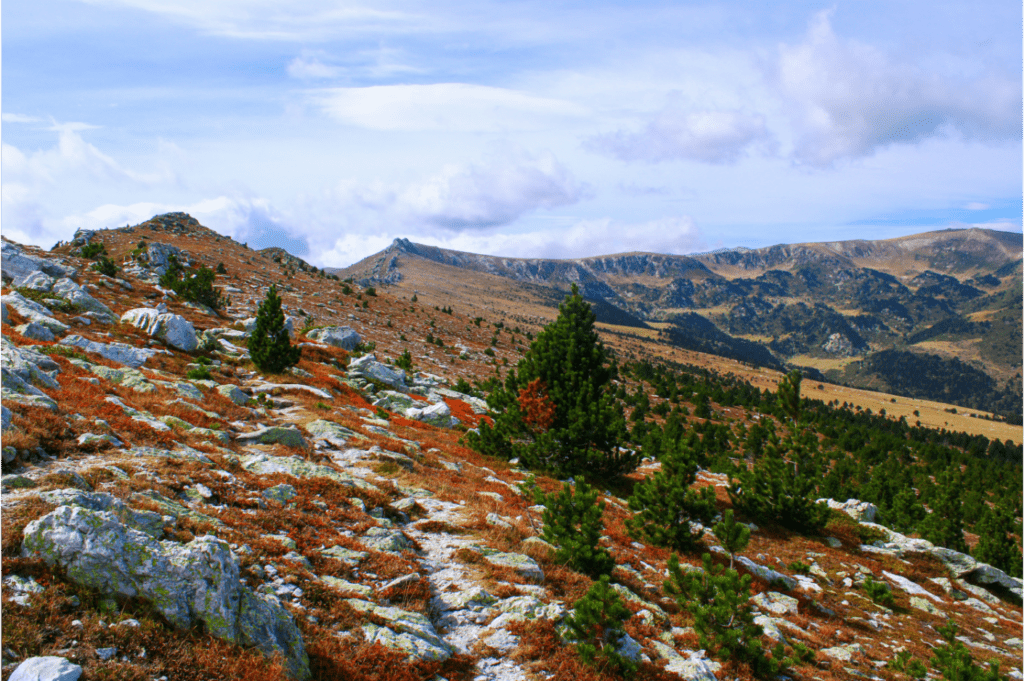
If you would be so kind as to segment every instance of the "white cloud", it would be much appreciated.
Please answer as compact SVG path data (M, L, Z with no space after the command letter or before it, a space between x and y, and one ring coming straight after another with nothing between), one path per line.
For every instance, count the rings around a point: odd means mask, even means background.
M408 30L433 23L431 15L386 8L383 3L338 2L334 0L294 0L284 3L273 0L91 0L97 4L128 7L145 10L195 27L204 32L236 38L295 41L316 41L333 36L364 32L391 30Z
M0 115L0 121L7 123L35 123L42 122L42 119L32 116L14 113L4 113Z
M609 154L625 161L641 160L651 162L674 160L691 160L709 163L726 163L735 161L753 145L768 142L769 136L763 116L732 110L716 110L686 111L668 107L659 113L639 132L619 131L590 138L585 144L593 150Z
M516 90L463 83L439 83L426 85L392 85L357 88L338 88L317 90L310 93L312 100L328 114L342 123L376 130L397 131L486 131L528 130L549 127L553 121L585 116L584 107L562 100L537 96Z
M829 166L838 159L868 155L891 144L909 144L954 131L968 139L995 140L1019 139L1021 130L1021 89L1019 80L1003 80L993 77L966 80L923 71L910 64L896 62L878 49L856 41L839 39L833 32L828 11L816 15L802 44L780 46L775 76L779 91L785 100L794 124L794 156L798 161L815 166Z
M433 177L410 186L395 196L396 209L413 221L456 230L487 227L509 224L525 213L542 208L553 208L578 202L586 191L550 153L537 156L521 155L517 157L500 156L491 158L482 164L450 165Z
M287 71L290 77L302 80L312 80L334 78L340 71L340 69L322 63L316 55L310 54L305 54L296 57L288 64Z

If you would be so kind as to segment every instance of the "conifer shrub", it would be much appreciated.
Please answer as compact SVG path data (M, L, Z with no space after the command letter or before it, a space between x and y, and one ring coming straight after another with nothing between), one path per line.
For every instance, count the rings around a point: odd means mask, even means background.
M276 291L276 286L272 285L258 310L255 327L249 337L247 346L254 365L263 373L279 373L298 363L302 349L291 344L281 305L281 300Z
M753 621L755 616L750 598L751 575L740 576L735 570L712 563L710 554L703 554L703 570L684 571L681 567L677 555L671 554L668 566L669 576L664 585L665 592L675 598L680 607L692 614L701 647L720 660L731 660L747 664L756 677L773 677L788 670L791 665L812 660L815 654L800 643L795 644L788 654L784 645L780 641L769 653L763 649L760 638L763 634L762 628Z
M220 291L213 286L216 276L214 271L204 265L200 265L195 271L191 272L184 270L172 254L169 258L168 270L159 279L160 286L173 290L181 298L186 301L202 304L216 310L225 306L226 302Z
M104 255L102 255L98 258L97 262L92 265L91 269L109 277L116 277L119 268L111 258Z
M574 643L579 657L589 664L602 668L613 667L625 676L633 675L637 668L636 663L619 653L619 643L626 634L622 626L633 615L621 601L619 595L609 584L609 577L603 574L590 588L584 596L575 603L573 615L566 620L566 639Z
M703 527L696 531L691 523L696 521L702 524L710 523L716 514L714 488L709 486L699 491L691 488L696 479L696 473L698 468L696 451L685 444L681 444L662 456L662 470L635 486L633 494L628 500L629 508L636 514L625 520L629 533L635 539L678 551L689 551L698 545L703 534Z
M946 626L938 627L935 629L947 642L935 649L935 654L931 659L931 664L948 681L1008 681L1008 677L999 673L999 664L995 661L991 661L987 670L975 663L971 654L966 645L956 638L959 628L953 620L949 620Z
M801 533L815 533L825 526L830 516L827 504L816 502L815 478L817 472L810 457L805 454L801 445L788 438L781 443L774 437L765 448L764 454L751 469L741 468L730 476L728 493L736 510L759 523L778 525ZM788 454L790 461L783 459L783 451Z
M481 425L479 436L473 433L467 442L482 453L508 458L518 456L522 464L533 469L549 471L562 478L584 474L597 479L609 479L632 471L639 462L639 454L619 447L626 433L624 416L611 388L611 382L618 372L594 329L595 315L574 286L571 294L560 304L558 317L538 335L517 365L488 397L488 404L495 413L493 426ZM555 409L554 416L546 430L540 431L525 421L519 400L521 389L527 388L537 379ZM493 349L489 348L484 353L493 356Z
M986 509L975 529L979 536L979 541L972 553L977 560L987 563L1002 570L1008 574L1020 578L1022 574L1022 552L1012 535L1017 530L1011 513L997 505L992 509Z
M876 581L869 575L862 584L864 590L873 602L888 608L892 608L895 604L893 595L890 586L883 582Z
M410 351L406 348L401 355L394 360L394 365L409 372L413 372L413 363Z
M614 560L606 548L598 544L604 528L602 517L605 504L598 501L599 492L585 483L582 478L576 478L575 486L566 481L559 493L546 494L534 486L533 493L535 503L544 505L542 538L556 547L555 561L566 565L572 569L596 579L601 575L609 574L614 566Z
M106 254L105 245L101 242L90 242L81 247L80 252L81 257L91 259L95 259L102 254Z
M897 653L890 661L886 663L885 667L905 674L911 678L918 679L924 678L927 674L927 668L921 660L913 657L909 651L903 650Z
M750 527L736 521L734 513L732 509L724 511L722 518L715 526L713 532L723 548L730 556L730 568L733 568L735 555L745 549L749 542L750 534Z
M936 545L966 553L968 549L963 533L963 510L962 499L964 490L962 477L958 467L954 466L939 475L936 482L936 496L930 499L931 513L919 524L919 531L922 537Z

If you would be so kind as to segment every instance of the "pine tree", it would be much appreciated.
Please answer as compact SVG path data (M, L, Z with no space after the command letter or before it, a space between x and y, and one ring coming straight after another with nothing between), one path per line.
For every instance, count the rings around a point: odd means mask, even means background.
M998 506L992 509L983 512L983 516L977 527L979 541L973 552L974 557L978 560L989 564L1015 577L1022 577L1022 554L1020 548L1012 537L1015 527L1013 519L1008 512Z
M560 306L558 318L539 333L518 365L488 397L488 404L496 413L494 426L485 423L467 438L470 445L482 452L503 457L518 456L522 464L531 468L550 471L559 477L571 477L582 474L598 478L609 478L632 471L639 462L639 454L619 448L626 431L625 419L610 387L617 370L594 329L595 315L574 284L572 292ZM520 403L521 391L532 385L531 398L541 394L554 408L553 417L546 420L544 430L525 422L523 407Z
M784 413L788 416L795 422L799 421L801 409L800 387L802 378L801 373L797 370L793 370L788 374L779 382L777 390L777 400Z
M729 567L733 568L735 555L743 550L749 542L750 534L750 528L736 521L733 510L724 511L721 522L716 524L713 530L722 547L729 553L730 559Z
M780 525L798 532L814 532L819 530L827 523L830 512L827 505L816 503L815 484L816 470L810 455L803 446L788 438L781 443L773 436L761 456L752 469L741 467L736 473L735 480L731 475L728 493L735 509L758 522ZM783 450L789 455L790 463L783 459Z
M301 353L301 348L291 345L281 305L281 300L276 291L276 286L272 285L258 310L255 327L249 337L247 346L253 363L263 373L279 373L288 367L298 363Z
M927 516L927 512L918 499L914 490L909 486L903 488L895 497L890 511L885 516L889 526L894 530L905 534L913 532Z
M669 578L664 585L665 592L675 598L680 607L690 612L694 620L694 627L702 647L715 657L747 663L757 677L776 676L798 661L813 659L813 653L800 644L793 645L794 656L785 656L785 646L781 643L772 648L770 658L763 648L760 638L763 634L762 627L754 622L755 616L750 598L751 575L740 576L732 567L727 569L712 563L710 554L703 554L703 570L682 571L677 555L671 554L668 566Z
M574 614L566 620L567 629L565 635L566 639L576 644L578 654L584 661L592 664L603 662L615 667L624 675L631 675L636 669L636 664L619 653L619 643L626 634L621 625L633 615L629 609L622 603L618 594L609 584L609 577L603 574L574 606Z
M936 492L931 504L931 514L921 522L919 529L922 537L936 545L967 553L968 549L963 533L962 499L963 491L962 477L958 468L954 466L943 472L937 479Z
M679 551L692 550L698 543L703 533L703 528L698 532L694 531L690 521L697 521L703 524L709 523L716 515L714 488L709 486L699 491L691 488L697 476L696 451L684 444L680 444L661 457L662 469L636 486L628 502L635 515L625 521L630 535L636 539Z
M581 477L575 480L575 494L569 482L564 483L561 492L548 495L538 489L534 490L535 502L546 506L542 516L544 524L542 538L557 547L555 560L593 578L610 573L614 565L614 560L606 548L598 543L604 528L603 519L604 503L598 501L599 492L585 483Z
M965 644L955 638L960 628L951 619L946 626L935 628L947 642L935 649L935 654L931 659L931 663L942 675L948 681L1008 681L1008 677L999 673L999 664L994 661L990 662L988 670L976 665L970 652Z

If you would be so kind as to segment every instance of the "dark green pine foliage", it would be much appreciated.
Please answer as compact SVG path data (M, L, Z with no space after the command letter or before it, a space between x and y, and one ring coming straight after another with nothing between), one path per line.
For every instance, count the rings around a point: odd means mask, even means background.
M782 642L775 646L769 656L763 648L760 638L763 634L762 628L753 621L755 616L750 599L751 575L740 576L733 568L724 568L711 562L710 554L703 554L703 570L682 570L677 555L671 554L668 565L669 576L664 585L665 592L675 598L680 607L690 612L694 620L694 628L699 638L701 647L719 659L747 663L757 677L775 676L786 671L791 664L813 658L813 654L800 644L794 647L796 657L787 657Z
M997 506L992 509L984 511L983 515L976 528L979 537L979 541L973 552L974 557L978 560L989 564L1019 579L1022 575L1022 551L1012 536L1015 530L1014 518L1004 509Z
M975 663L967 646L956 638L959 629L955 622L950 620L946 626L935 628L947 643L935 649L935 654L931 659L932 666L941 673L943 678L949 681L1008 681L1008 677L999 673L999 664L994 661L990 662L988 670Z
M907 534L915 531L918 526L928 515L926 510L920 502L914 489L908 486L901 490L894 498L891 508L884 516L889 527L895 531Z
M566 620L565 638L576 645L577 653L585 662L602 668L608 666L616 668L625 676L631 675L637 668L637 664L619 653L619 643L626 634L622 626L632 615L631 611L622 603L618 594L609 584L609 577L603 574L574 606L574 614Z
M802 378L802 374L797 370L793 370L788 374L779 382L777 390L777 400L781 408L786 415L795 422L799 420L801 409L800 387Z
M291 345L288 331L285 325L285 319L281 306L281 300L276 291L276 286L272 285L268 291L267 296L258 309L255 326L248 340L247 346L254 365L263 373L278 373L298 363L301 353L301 348Z
M963 532L962 498L963 494L962 476L957 468L951 467L939 475L936 484L936 493L931 502L931 514L920 523L919 530L923 538L936 545L967 553L968 549Z
M544 524L542 535L543 539L556 546L555 560L595 579L610 573L615 563L608 550L598 543L604 528L602 516L606 504L598 501L599 492L585 483L581 477L575 480L575 494L571 483L565 482L560 492L548 495L538 488L534 490L535 502L546 506L542 516Z
M798 532L811 533L818 531L827 523L830 513L826 504L816 502L815 481L818 477L817 469L805 445L788 438L781 442L772 435L770 443L765 446L763 455L750 470L742 466L737 472L735 480L731 475L728 493L736 510L759 523L778 525ZM787 454L789 461L784 460L783 451Z
M610 388L617 370L594 329L595 315L574 284L572 292L559 307L559 317L539 333L517 366L488 398L489 406L496 412L494 428L483 422L478 433L467 438L470 445L482 452L506 458L518 456L522 464L530 468L549 471L560 477L571 477L582 474L599 479L607 479L633 471L639 462L639 454L619 448L626 433L625 417ZM519 407L519 391L538 379L555 409L553 418L545 430L539 431L526 425Z
M680 444L661 456L662 469L636 486L628 501L630 509L636 514L625 520L630 536L641 541L647 541L653 545L687 552L697 546L703 531L695 531L690 522L709 523L716 514L714 488L709 486L699 491L692 488L698 468L696 451L684 444Z
M750 528L736 521L733 510L727 510L723 513L721 521L716 524L713 531L722 546L728 553L730 557L730 568L733 568L735 555L742 551L748 545L750 536Z

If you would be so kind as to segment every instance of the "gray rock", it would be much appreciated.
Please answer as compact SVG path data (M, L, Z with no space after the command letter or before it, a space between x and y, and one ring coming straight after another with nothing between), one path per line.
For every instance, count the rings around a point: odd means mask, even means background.
M16 327L16 331L21 335L32 340L48 341L53 341L55 337L54 333L47 327L37 322L32 322L20 325Z
M1001 591L1013 600L1019 605L1022 603L1022 588L1024 584L1021 580L1011 577L1001 570L985 563L978 563L975 568L963 576L963 579L970 583L984 587L990 590Z
M377 361L375 355L369 354L350 361L348 368L348 375L352 378L360 377L370 380L378 381L398 390L407 389L405 371L390 367Z
M98 658L102 661L106 661L111 659L116 656L117 652L117 647L105 647L103 648L96 648L95 651Z
M789 596L776 592L768 592L758 594L751 599L758 608L767 613L771 613L775 615L798 614L798 600Z
M370 527L360 539L363 544L370 548L378 551L393 552L398 552L403 550L412 548L412 544L409 540L401 531L388 529L380 527Z
M349 437L353 436L354 432L334 422L320 419L307 423L305 426L306 431L314 438L328 441L338 445L343 445Z
M172 256L177 259L180 264L187 267L188 259L184 257L181 250L175 246L157 242L149 242L146 249L139 255L138 260L144 264L145 262L152 271L161 276L166 273Z
M15 311L30 321L40 324L56 334L65 332L69 329L68 325L55 319L51 310L43 305L27 298L16 292L1 296L0 301L5 307Z
M299 457L279 457L262 453L243 458L241 462L242 467L251 472L266 475L274 473L285 473L299 478L312 477L323 477L332 479L344 484L365 489L377 489L374 485L361 479L326 466L309 462Z
M237 405L246 405L250 399L248 395L235 385L227 384L229 385L221 385L216 388L217 392L230 400Z
M287 330L290 337L295 338L295 324L298 318L286 315L284 325ZM246 334L251 334L255 328L256 324L256 317L251 317L241 321L244 327Z
M439 402L423 409L415 408L408 409L405 413L406 417L440 427L448 428L458 424L458 420L451 417L451 411L447 404L443 402Z
M942 615L943 611L939 610L931 601L917 596L910 596L909 601L911 607L922 610L931 614Z
M24 530L23 555L40 557L50 565L59 565L71 581L114 597L140 597L149 601L175 627L186 628L196 621L203 622L210 634L227 641L257 648L268 655L281 653L292 676L305 679L309 674L308 661L301 635L292 618L277 602L259 596L240 584L238 562L226 542L211 536L198 537L185 545L156 541L153 537L124 525L113 513L92 511L79 507L61 506L49 514L28 524Z
M136 347L121 343L104 343L88 340L78 335L72 335L61 339L60 344L80 348L85 351L97 354L109 360L134 368L142 366L150 357L167 351Z
M335 546L320 550L320 553L326 557L338 560L353 567L370 555L366 552L350 550L340 546Z
M373 595L374 589L371 587L347 581L333 576L326 575L321 578L324 583L330 587L339 591L344 592L354 593L365 598Z
M235 439L240 444L281 444L292 447L301 448L306 448L307 444L300 431L295 427L265 426L254 432L238 434Z
M346 602L354 609L360 612L371 614L387 623L386 628L371 623L362 626L368 643L378 642L382 645L407 652L410 658L442 661L450 657L454 650L437 632L428 618L420 613L412 612L393 607L379 606L371 602L357 599L347 599Z
M755 563L748 558L741 556L736 556L736 563L747 569L751 574L764 581L770 584L777 583L783 586L788 590L794 589L798 584L797 580L764 566Z
M308 333L307 337L313 340L320 342L349 351L354 350L361 341L360 335L354 330L349 327L344 327L333 326L316 329Z
M118 319L111 309L88 293L84 288L68 278L61 278L53 284L52 292L58 295L77 309L95 313L95 319L107 323L112 323Z
M9 681L78 681L83 671L79 665L73 664L64 658L53 656L28 658L20 664L9 677Z
M874 504L854 499L849 499L843 503L829 498L817 499L817 503L826 503L830 509L841 511L845 513L858 522L874 522L877 512L877 508Z
M31 594L42 593L46 590L31 577L26 578L18 575L11 575L3 579L3 585L8 587L12 593L12 600L23 607L29 607L31 604Z
M721 667L720 663L706 658L703 650L695 651L686 651L687 655L685 657L663 642L652 640L650 646L658 656L667 661L665 670L676 674L686 681L716 681L716 673Z
M163 519L161 514L149 511L132 509L119 499L105 493L88 492L74 487L41 492L39 496L43 501L58 506L69 506L82 508L92 511L110 513L120 521L131 528L142 532L154 538L160 538L163 533Z
M55 279L41 271L36 271L14 284L20 288L26 288L34 291L45 292L51 291L55 282Z
M863 649L858 643L844 645L822 649L818 651L821 654L836 660L843 662L849 662L854 654L861 653Z
M5 406L0 405L0 431L7 431L11 426L12 412Z
M116 447L122 446L122 442L112 435L108 434L99 435L92 433L84 433L77 438L77 443L79 446L97 443L108 443Z
M279 484L263 491L262 497L284 504L297 496L297 492L294 486L287 484Z
M194 327L190 322L180 315L169 313L163 313L153 308L138 308L127 311L121 318L121 322L129 324L142 330L150 336L159 340L171 347L187 352L194 352L198 347L198 341Z
M52 277L73 277L77 274L75 268L65 265L62 260L45 258L26 254L21 247L5 240L0 247L0 270L5 281L12 281L13 286L21 286L24 281L35 272L40 271Z
M485 548L483 551L484 561L496 566L511 568L524 577L533 581L542 582L544 578L544 574L541 568L534 559L522 554L501 552Z

